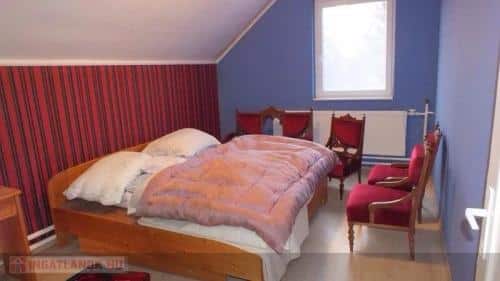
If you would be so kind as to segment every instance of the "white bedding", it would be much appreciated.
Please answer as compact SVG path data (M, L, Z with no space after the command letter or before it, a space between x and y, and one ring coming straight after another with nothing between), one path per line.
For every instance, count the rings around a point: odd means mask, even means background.
M291 234L287 241L283 254L278 254L271 248L267 244L263 239L254 232L245 228L225 225L213 226L205 226L195 223L187 221L148 217L143 217L138 220L138 223L145 226L156 228L217 241L232 245L253 253L259 254L263 262L263 269L264 281L280 281L286 270L287 266L290 261L300 256L300 249L303 242L309 234L309 226L307 204L300 211L295 221ZM152 161L148 161L147 169L143 169L145 173L138 176L132 181L127 186L121 202L117 206L128 209L128 214L134 214L137 202L142 195L149 180L158 172L164 168L186 161L186 158L172 157L163 157L153 157Z
M173 220L160 218L151 218L143 217L139 219L138 223L142 225L189 235L197 237L205 238L233 245L250 252L259 254L263 262L263 267L264 281L279 281L286 271L287 266L290 261L300 256L300 248L309 233L307 203L301 210L297 217L290 236L285 246L285 251L282 255L278 254L272 249L253 231L240 227L228 226L224 225L218 226L205 226L186 221Z

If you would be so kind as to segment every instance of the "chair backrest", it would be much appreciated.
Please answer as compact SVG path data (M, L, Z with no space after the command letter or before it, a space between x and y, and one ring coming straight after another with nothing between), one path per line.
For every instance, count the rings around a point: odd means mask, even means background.
M416 185L418 182L423 166L425 154L425 145L421 144L417 144L413 147L408 166L408 178L411 184Z
M253 134L262 134L262 124L263 122L260 113L256 113L242 112L236 111L236 135Z
M413 191L414 195L412 201L412 208L410 218L410 227L414 227L419 209L422 202L424 192L430 176L432 169L431 164L433 151L433 147L426 140L424 143L425 150L425 154L423 163L422 168L418 182L415 187Z
M425 137L425 141L431 146L432 146L432 150L433 152L431 162L431 168L432 170L434 164L437 153L438 152L442 136L442 134L438 124L437 124L434 129L434 130L428 133Z
M264 122L268 119L278 119L283 127L283 136L305 139L312 141L313 137L312 128L312 109L306 112L288 112L271 106L259 112L244 112L236 111L236 135L253 134L262 134L263 132Z
M281 120L282 117L285 112L286 111L277 108L273 106L269 106L261 111L259 113L263 121L268 118L272 119L276 119Z
M311 108L309 112L285 112L281 117L281 123L283 131L283 136L295 138L299 138L308 140L312 141L313 137L312 128L313 114Z
M356 149L356 154L361 155L363 151L364 132L366 117L363 115L362 119L357 119L349 114L343 116L337 117L332 113L331 125L330 138L327 144L328 148L343 148L346 153L348 148L352 148Z

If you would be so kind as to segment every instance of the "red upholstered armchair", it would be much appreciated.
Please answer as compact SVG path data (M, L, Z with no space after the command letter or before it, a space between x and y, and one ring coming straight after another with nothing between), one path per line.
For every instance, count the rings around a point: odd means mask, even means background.
M424 150L424 146L421 144L417 144L413 149L411 155L409 163L398 163L387 165L375 165L370 171L368 178L368 184L394 188L402 190L411 191L413 187L417 184L423 164ZM433 131L426 135L425 140L432 150L432 153L430 163L430 169L432 169L441 138L441 133L439 128L437 125ZM422 222L422 208L420 208L418 214L418 221ZM423 191L422 196L425 194L425 190Z
M328 175L329 179L335 178L340 180L339 193L340 191L340 198L342 201L344 189L344 181L346 177L356 172L358 173L358 182L361 183L361 170L364 138L365 116L360 120L357 119L348 114L344 116L336 117L333 113L331 121L331 132L326 146L335 152L339 158L339 162Z
M283 136L303 139L311 141L313 140L312 124L313 118L312 108L309 112L284 112L281 117L281 123L283 131Z
M409 243L410 256L413 260L415 256L414 237L417 213L421 205L423 196L430 172L432 149L430 145L425 145L425 153L423 167L417 185L412 191L408 191L365 184L359 184L355 186L350 193L346 205L346 210L348 225L348 234L350 251L353 252L354 240L354 225L359 225L407 232Z

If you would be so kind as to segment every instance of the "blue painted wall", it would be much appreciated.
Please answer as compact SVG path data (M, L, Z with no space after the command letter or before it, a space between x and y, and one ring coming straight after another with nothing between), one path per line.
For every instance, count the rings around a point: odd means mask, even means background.
M318 109L359 110L418 109L423 110L424 97L430 98L433 109L435 104L439 31L440 0L397 0L396 14L395 92L393 101L313 101L314 89L314 0L280 0L272 7L218 65L219 99L222 136L234 129L234 116L236 107L242 110L258 110L269 105L292 109L304 109L312 107ZM411 118L408 125L408 148L421 140L422 122Z
M437 117L442 127L445 138L438 158L433 176L440 200L445 242L449 255L449 261L454 281L472 281L474 277L479 234L470 232L464 217L465 207L482 207L489 146L497 72L497 64L500 36L500 1L496 0L443 0L441 21L437 105Z

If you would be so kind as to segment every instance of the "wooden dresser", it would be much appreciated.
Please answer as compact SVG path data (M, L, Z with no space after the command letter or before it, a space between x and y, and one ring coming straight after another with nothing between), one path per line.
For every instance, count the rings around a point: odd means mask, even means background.
M0 186L0 251L3 255L3 261L6 273L10 273L9 268L9 256L27 256L31 254L28 241L24 215L20 200L21 191L17 189ZM32 281L36 279L34 274L19 274L14 276L19 279Z

